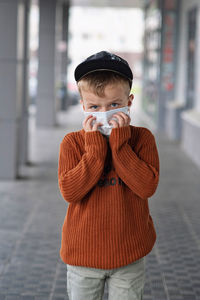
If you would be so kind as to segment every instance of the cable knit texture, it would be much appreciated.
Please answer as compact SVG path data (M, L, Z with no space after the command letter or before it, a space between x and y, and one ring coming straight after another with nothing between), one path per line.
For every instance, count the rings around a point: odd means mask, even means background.
M113 129L109 138L104 137L99 131L91 132L80 131L67 134L63 139L60 145L58 168L58 182L61 194L69 204L63 226L60 253L61 258L66 264L104 269L112 269L127 265L148 254L153 248L156 238L155 228L149 211L148 200L155 192L159 181L159 158L154 136L148 128L129 126Z

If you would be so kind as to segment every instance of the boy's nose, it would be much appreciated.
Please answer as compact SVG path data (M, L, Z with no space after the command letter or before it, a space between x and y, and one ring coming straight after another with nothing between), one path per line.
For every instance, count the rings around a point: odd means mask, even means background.
M102 112L106 112L108 109L105 107L101 107L100 111Z
M101 107L99 111L104 112L115 109L111 107Z

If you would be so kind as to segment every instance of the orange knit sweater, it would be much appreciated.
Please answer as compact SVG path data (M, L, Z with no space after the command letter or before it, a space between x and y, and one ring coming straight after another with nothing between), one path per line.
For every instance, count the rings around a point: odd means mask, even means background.
M66 264L105 269L116 268L127 265L149 253L152 249L156 239L156 234L152 219L149 212L148 200L154 193L157 187L159 179L159 158L154 136L148 128L131 126L113 129L109 138L104 137L99 131L89 132L82 130L65 135L60 145L58 169L58 182L61 194L69 204L62 229L62 236L60 254L61 258Z

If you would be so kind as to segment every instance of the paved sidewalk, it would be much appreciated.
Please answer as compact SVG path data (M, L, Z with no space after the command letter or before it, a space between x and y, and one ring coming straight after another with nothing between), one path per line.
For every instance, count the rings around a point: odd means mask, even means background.
M35 130L34 118L30 117L30 165L21 168L21 177L16 181L0 181L0 300L67 300L66 291L66 266L60 259L59 254L61 229L67 208L67 204L60 195L57 182L57 169L59 145L65 134L69 131L79 129L81 122L81 112L79 106L70 108L68 112L59 114L59 121L60 125L53 129L43 129ZM200 207L200 171L184 153L176 142L169 142L165 136L155 134L159 152L161 173L159 186L155 194L149 201L150 208L157 232L157 242L153 250L147 257L147 270L144 300L195 300L200 299L200 219L199 215ZM135 126L148 126L140 121L136 114L132 114ZM107 288L103 299L107 300Z

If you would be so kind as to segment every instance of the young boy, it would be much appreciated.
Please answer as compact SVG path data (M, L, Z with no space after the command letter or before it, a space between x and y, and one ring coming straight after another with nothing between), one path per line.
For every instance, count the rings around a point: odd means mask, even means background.
M59 187L63 197L69 204L62 230L62 237L60 253L61 258L67 266L67 287L69 299L78 300L99 300L103 297L105 280L107 280L109 297L110 300L141 300L143 295L145 272L145 263L144 258L152 249L156 239L156 235L152 219L149 212L148 199L155 193L159 179L159 158L154 136L147 128L130 125L129 109L134 97L130 92L133 78L132 72L127 62L118 56L105 51L101 51L89 57L76 67L75 76L80 94L82 106L86 116L83 122L83 129L77 132L72 132L65 135L60 145L58 172Z

